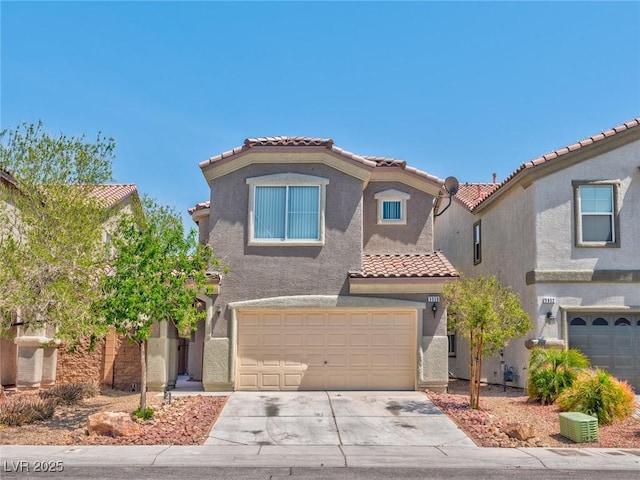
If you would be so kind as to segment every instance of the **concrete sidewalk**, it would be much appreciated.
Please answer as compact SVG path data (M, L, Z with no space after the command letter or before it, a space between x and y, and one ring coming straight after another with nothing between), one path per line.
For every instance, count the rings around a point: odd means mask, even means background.
M248 394L236 392L232 394L205 445L191 446L0 446L0 471L9 471L20 462L61 462L65 467L80 466L108 466L189 467L372 467L525 469L576 470L640 470L640 449L548 448L529 448L509 449L477 447L422 394L414 392L325 392ZM314 421L325 428L314 432Z
M566 470L629 470L640 471L640 449L606 449L538 448L508 449L474 447L382 446L279 446L270 445L206 446L17 446L0 446L0 468L20 462L62 462L64 467L81 466L103 466L107 465L160 467L164 466L181 467L195 466L206 467L224 466L229 467L382 467L437 468L535 469Z

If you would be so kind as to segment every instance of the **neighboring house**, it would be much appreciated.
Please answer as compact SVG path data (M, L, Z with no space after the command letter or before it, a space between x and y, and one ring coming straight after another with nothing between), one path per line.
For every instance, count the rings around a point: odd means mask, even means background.
M64 345L50 345L43 348L43 344L51 341L54 332L46 328L35 330L19 327L13 327L9 338L0 338L0 378L2 385L34 388L50 386L58 382L83 381L94 381L102 385L122 389L130 389L132 384L138 385L140 381L140 370L139 353L136 346L129 345L112 332L89 353L85 351L86 344L82 343L77 351L73 353L67 351ZM109 242L111 226L118 214L131 212L139 207L139 197L135 184L93 185L91 194L103 202L113 214L104 226L104 241ZM17 183L9 173L0 170L0 179L3 183L3 187L9 186L16 187Z
M628 381L640 392L640 119L639 118L523 164L501 183L462 185L451 208L437 220L435 228L435 245L443 251L460 272L470 276L493 275L520 294L523 305L535 327L526 337L511 341L503 357L485 360L483 376L490 382L502 383L504 366L516 375L515 384L523 387L527 379L528 349L535 346L565 348L576 347L589 356L593 365L607 368L614 376ZM450 370L455 377L468 378L468 347L459 341L456 349L450 353Z
M210 201L196 205L190 212L200 228L200 240L212 246L214 253L231 272L217 277L218 294L200 297L209 315L190 342L189 373L202 379L205 390L288 390L339 389L410 390L426 388L443 391L448 383L446 314L439 297L444 282L455 280L458 274L442 253L433 250L433 219L444 197L443 181L394 159L356 155L336 147L330 139L298 137L271 137L245 140L244 145L202 162L200 166L211 190Z

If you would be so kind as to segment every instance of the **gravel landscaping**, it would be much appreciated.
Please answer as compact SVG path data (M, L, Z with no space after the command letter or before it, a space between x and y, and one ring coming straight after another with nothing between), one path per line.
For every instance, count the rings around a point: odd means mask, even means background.
M576 443L560 435L559 410L555 405L542 405L529 401L523 390L509 387L505 392L502 386L496 385L483 386L480 398L480 408L476 410L469 409L469 382L461 380L452 380L449 386L449 392L445 394L428 392L428 396L441 409L479 446L490 447L559 447L640 448L640 418L637 414L624 421L599 427L599 443ZM528 440L518 440L507 436L504 432L508 424L522 424L532 428L535 436Z
M150 392L147 403L156 410L153 420L139 421L142 430L139 435L118 437L86 435L87 416L100 412L132 412L139 406L139 394L109 391L98 396L86 399L74 406L58 406L52 419L18 427L0 427L0 444L42 445L194 445L203 443L226 401L226 397L211 397L198 395L185 397L174 397L170 404L162 405L162 397ZM599 443L576 443L560 435L558 409L553 405L543 406L528 400L522 389L507 388L506 393L501 386L483 386L480 400L480 410L470 410L468 399L468 381L453 380L447 394L428 392L428 396L440 408L480 447L586 447L640 448L640 418L636 414L629 419L599 428ZM520 424L533 428L534 437L528 440L516 440L503 433L508 424Z

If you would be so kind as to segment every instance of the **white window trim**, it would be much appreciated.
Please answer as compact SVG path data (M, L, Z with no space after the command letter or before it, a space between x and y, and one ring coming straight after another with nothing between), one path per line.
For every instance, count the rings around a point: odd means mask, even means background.
M410 195L407 193L393 189L383 191L379 192L374 195L374 199L377 200L378 207L377 224L382 225L406 225L407 221L407 209L406 204L408 199L410 199ZM401 201L401 218L396 220L394 219L383 219L383 205L385 201Z
M575 235L575 247L599 247L618 248L620 245L619 205L618 200L618 191L621 180L609 180L605 181L573 181L574 195L574 213ZM604 186L611 187L612 193L612 208L613 210L611 214L607 213L602 215L611 215L612 229L612 241L583 241L582 236L582 220L583 214L581 206L580 186ZM588 213L588 215L597 215L597 213Z
M248 246L322 246L325 242L325 220L326 198L326 187L329 183L329 179L315 176L293 173L280 173L274 174L247 178L246 182L249 186L248 227ZM293 239L258 239L254 238L254 218L255 186L315 186L319 187L320 194L319 209L319 239L315 240Z

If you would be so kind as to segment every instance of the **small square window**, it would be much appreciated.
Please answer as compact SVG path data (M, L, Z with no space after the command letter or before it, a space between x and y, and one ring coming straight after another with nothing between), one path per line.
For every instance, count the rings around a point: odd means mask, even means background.
M411 197L407 193L392 189L376 193L374 196L378 203L378 224L406 224L406 214L407 200Z
M617 183L607 182L573 182L574 188L576 247L619 247L619 231L617 197Z

